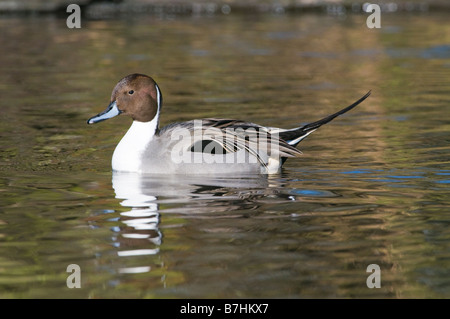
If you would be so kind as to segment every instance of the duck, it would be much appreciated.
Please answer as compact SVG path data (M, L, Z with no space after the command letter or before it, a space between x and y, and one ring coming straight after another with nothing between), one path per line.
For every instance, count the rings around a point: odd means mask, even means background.
M127 172L143 174L196 174L219 175L274 174L279 172L287 158L299 157L302 153L297 147L300 142L320 127L354 108L366 99L371 94L371 90L355 102L335 113L316 121L289 129L265 126L242 120L219 118L208 118L172 123L160 128L159 123L163 100L161 89L152 77L137 72L126 76L119 81L113 89L108 107L102 112L88 119L87 124L94 124L121 115L131 116L133 122L114 150L111 163L113 172Z

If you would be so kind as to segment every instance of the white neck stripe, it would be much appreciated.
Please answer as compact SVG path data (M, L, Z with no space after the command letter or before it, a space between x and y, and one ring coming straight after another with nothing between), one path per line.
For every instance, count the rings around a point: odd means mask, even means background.
M155 86L157 93L157 101L158 109L157 113L159 114L160 111L162 106L162 95L160 90L157 84L155 84Z

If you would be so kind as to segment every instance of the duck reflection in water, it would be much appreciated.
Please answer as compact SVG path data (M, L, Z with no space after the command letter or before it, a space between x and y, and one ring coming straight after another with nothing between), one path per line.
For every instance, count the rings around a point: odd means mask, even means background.
M114 246L119 247L118 255L123 257L149 255L158 255L163 241L163 235L160 229L161 210L160 205L164 205L163 214L170 214L198 216L202 214L208 214L209 218L214 218L210 214L218 214L216 218L221 218L221 212L226 212L243 209L248 210L258 208L255 198L278 194L277 190L283 182L277 177L269 177L261 175L221 177L201 176L170 176L152 175L114 171L112 177L112 184L115 192L116 198L122 200L120 204L131 209L120 213L120 221L126 226L120 229ZM149 271L149 268L142 267L123 268L119 272ZM182 203L182 209L178 206Z

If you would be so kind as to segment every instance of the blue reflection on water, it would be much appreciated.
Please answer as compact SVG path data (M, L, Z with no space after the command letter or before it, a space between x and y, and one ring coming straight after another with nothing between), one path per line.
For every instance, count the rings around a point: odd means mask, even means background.
M341 172L341 174L365 174L374 172L374 170L364 169L357 169L359 170L354 170Z
M438 45L427 48L387 48L385 51L386 54L393 58L408 58L406 57L412 58L435 59L446 59L450 57L450 45Z
M329 195L328 192L325 192L317 190L299 189L294 189L289 192L296 195L311 196L325 196Z
M425 180L431 182L442 184L450 184L450 179L440 179L440 176L450 176L450 170L439 170L435 171L432 169L424 168L424 171L412 171L414 172L396 170L386 171L384 175L379 173L385 171L377 169L358 169L347 171L343 171L339 174L353 174L357 175L362 174L371 174L375 175L369 178L370 181L388 183L399 184L419 179Z

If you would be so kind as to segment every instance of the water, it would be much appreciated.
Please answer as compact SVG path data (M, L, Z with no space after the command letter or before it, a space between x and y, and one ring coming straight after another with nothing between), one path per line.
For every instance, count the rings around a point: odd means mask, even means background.
M62 17L1 18L0 143L0 298L308 298L450 298L450 191L449 141L450 27L446 14L384 14L380 30L367 29L364 15L328 16L319 14L277 15L234 15L207 17L141 17L129 19L83 21L81 30L68 30ZM371 97L348 114L319 129L299 145L304 154L300 159L289 159L280 175L233 178L189 177L153 177L111 173L110 162L114 148L130 124L130 118L120 117L89 127L85 120L106 108L112 88L121 77L134 72L150 74L159 84L165 97L161 124L204 117L224 117L246 119L263 125L289 127L318 119L354 101L371 89ZM81 271L81 289L69 289L66 285L69 264L79 264ZM381 269L381 288L368 289L366 268L376 263Z

